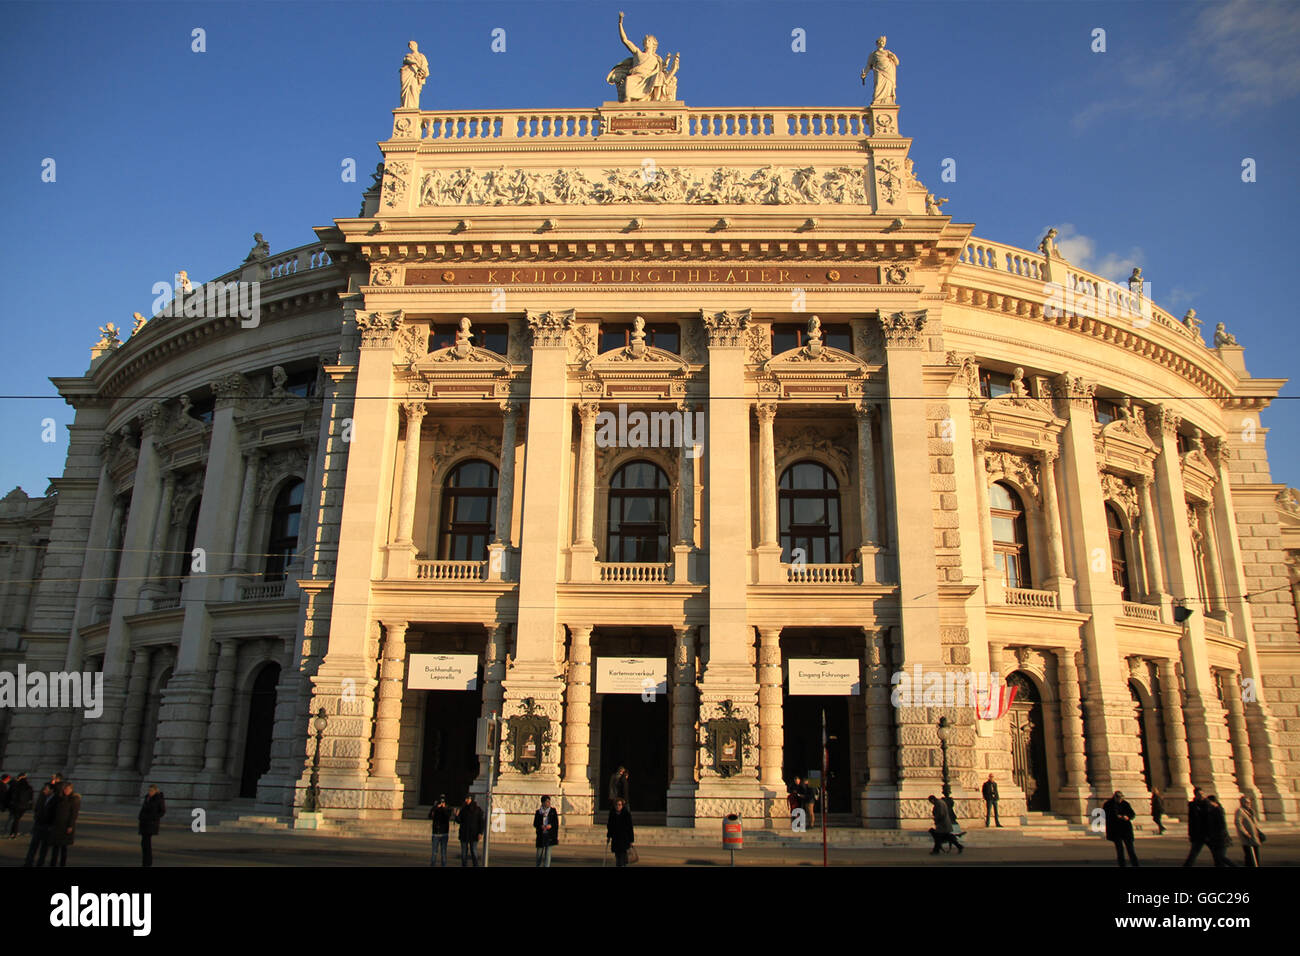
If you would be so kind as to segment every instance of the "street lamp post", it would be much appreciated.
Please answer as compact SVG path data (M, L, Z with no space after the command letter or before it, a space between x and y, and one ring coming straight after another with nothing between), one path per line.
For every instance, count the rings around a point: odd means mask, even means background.
M319 804L319 776L320 756L323 734L328 724L328 719L325 710L322 706L313 719L313 725L316 732L316 742L314 750L308 790L304 802L304 812L318 812Z
M955 818L954 800L951 795L948 756L948 741L952 735L953 727L949 723L946 716L941 716L938 723L937 732L941 746L942 770L942 790L943 798Z

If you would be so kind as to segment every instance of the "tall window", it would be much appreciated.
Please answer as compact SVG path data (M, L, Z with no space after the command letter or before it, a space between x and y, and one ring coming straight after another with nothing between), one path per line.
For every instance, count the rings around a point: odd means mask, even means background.
M1105 506L1109 538L1113 582L1120 586L1122 600L1132 600L1129 574L1126 562L1125 534L1122 522L1116 508L1108 502Z
M284 579L286 570L294 557L297 549L304 485L301 480L293 480L282 487L275 500L272 515L267 551L267 561L265 579L269 581L279 581Z
M1023 504L1014 490L1000 483L994 483L989 490L992 532L996 564L1002 574L1003 584L1011 588L1028 588L1032 586L1029 563L1025 514Z
M795 549L802 551L803 561L812 564L837 563L841 561L841 529L838 485L833 473L820 463L807 461L794 464L785 470L779 482L779 528L783 562L793 562Z
M652 462L638 461L622 465L612 477L609 494L607 549L607 562L666 562L668 558L669 517L670 513L670 486L666 474Z
M497 468L482 460L469 460L457 465L446 478L442 493L439 556L441 560L486 560L488 544L494 539L498 477Z
M674 322L646 323L643 330L645 334L645 344L680 355L680 326ZM600 329L599 351L602 353L630 346L633 325L629 323L606 324L602 323Z
M197 527L201 505L201 498L196 498L190 510L186 525L180 562L178 588L182 585L184 580L190 573L193 561L193 554L197 533Z
M807 324L778 323L772 325L772 354L777 355L789 350L801 347L807 343ZM853 353L850 325L846 324L826 324L821 327L822 341L823 345Z

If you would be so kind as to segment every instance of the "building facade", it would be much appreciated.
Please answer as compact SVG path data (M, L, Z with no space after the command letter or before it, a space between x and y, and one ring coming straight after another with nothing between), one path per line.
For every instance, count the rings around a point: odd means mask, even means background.
M213 286L258 283L258 322L197 305L147 320L124 343L109 329L84 376L53 380L77 414L20 649L28 670L104 672L103 716L36 708L12 711L4 768L64 770L90 795L127 798L152 781L181 801L253 800L266 811L299 813L314 779L325 820L379 819L487 787L489 758L475 752L477 719L502 715L493 805L521 821L547 792L573 824L604 810L610 774L626 765L638 821L688 827L731 811L787 827L786 782L820 770L824 721L831 759L824 800L833 821L872 827L928 826L928 797L949 779L960 817L976 815L981 781L996 773L1005 814L1049 813L1080 821L1116 788L1138 803L1154 787L1175 807L1196 785L1229 801L1251 794L1270 819L1295 819L1300 747L1292 678L1300 653L1287 553L1295 521L1269 474L1261 413L1285 383L1248 375L1240 346L1221 333L1207 346L1194 313L1179 320L1143 296L1140 276L1124 288L1070 265L1048 235L1036 252L976 238L917 179L893 100L869 108L708 110L668 101L608 103L598 109L455 112L400 108L360 215L317 229L318 242L274 257L256 246L243 266L179 299L191 304ZM471 689L422 689L411 654L473 659ZM637 694L610 690L618 663L663 670ZM850 669L855 692L803 685L813 664ZM980 675L995 675L983 699L961 689Z

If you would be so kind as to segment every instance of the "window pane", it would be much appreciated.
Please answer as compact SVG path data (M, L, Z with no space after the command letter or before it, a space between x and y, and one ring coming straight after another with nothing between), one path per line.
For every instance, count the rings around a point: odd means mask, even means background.
M1010 518L994 516L991 520L994 541L999 542L1016 543L1015 526L1015 521Z
M828 346L852 353L852 343L849 328L840 326L823 327L823 344Z
M652 345L658 348L675 353L680 353L680 332L676 326L670 327L655 327L651 333Z
M630 330L630 326L616 324L607 326L601 325L599 351L604 352L624 348L628 343L628 337Z
M818 499L795 499L794 504L794 524L812 524L823 525L827 524L826 504L824 500Z
M778 331L774 330L772 338L772 354L776 355L799 346L799 336L797 331Z
M1012 496L1011 492L1003 484L995 483L989 487L989 496L991 508L1010 511L1019 510L1019 505Z

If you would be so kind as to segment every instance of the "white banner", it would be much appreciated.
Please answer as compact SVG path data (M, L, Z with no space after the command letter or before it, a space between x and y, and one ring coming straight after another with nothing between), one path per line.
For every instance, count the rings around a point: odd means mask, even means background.
M596 662L596 693L652 695L667 694L667 658L598 658Z
M790 695L818 695L839 696L860 695L860 661L855 658L843 659L788 659L789 691Z
M407 684L408 689L431 690L460 690L473 691L477 689L478 656L473 654L410 654L408 663Z

